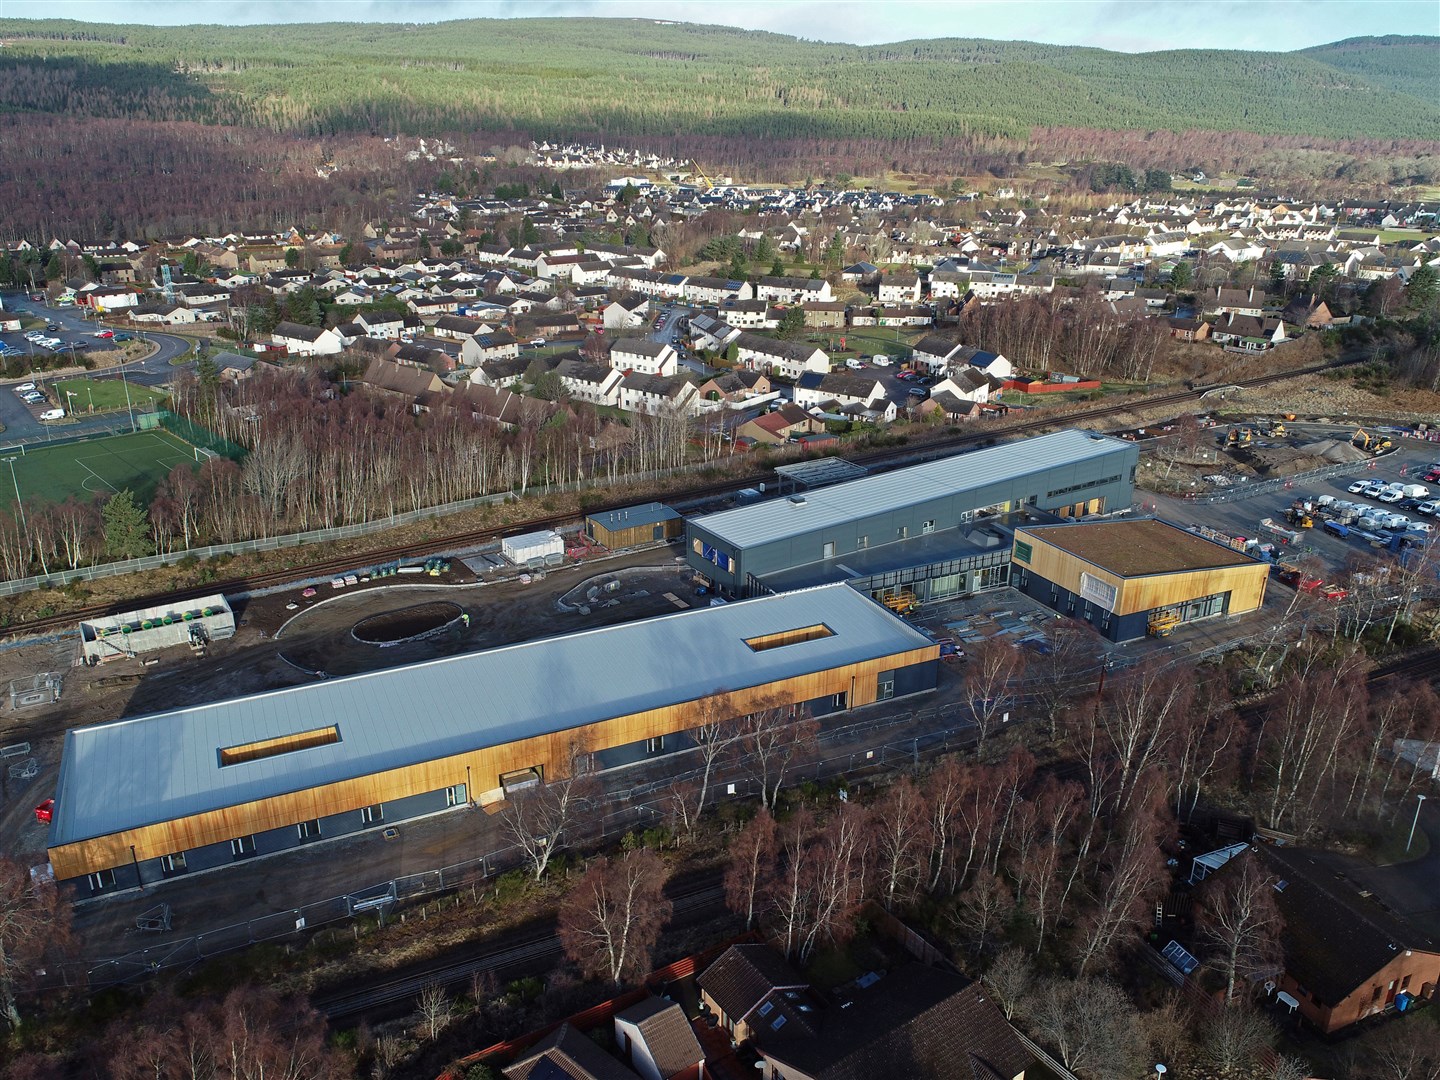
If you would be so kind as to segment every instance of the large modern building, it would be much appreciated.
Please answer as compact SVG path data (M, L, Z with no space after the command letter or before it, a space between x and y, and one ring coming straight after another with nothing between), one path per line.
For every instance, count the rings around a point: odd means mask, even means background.
M1031 512L1044 521L1093 515L1130 506L1139 450L1134 443L1093 432L1071 430L979 450L695 518L687 522L686 541L689 563L728 595L748 596L824 581L845 580L879 598L908 589L922 602L1007 584L1012 533L996 525L1024 523Z
M1243 614L1261 607L1268 579L1268 564L1162 520L1140 519L1017 528L1014 536L1012 585L1062 614L1089 622L1107 639L1118 642L1153 635L1167 635L1178 626L1214 616Z
M576 743L595 754L622 747L662 753L665 738L695 727L699 702L720 697L732 716L779 704L806 705L816 716L935 688L939 648L929 638L846 585L834 585L704 609L68 731L47 847L56 879L74 882L82 895L126 887L467 804L497 801L517 787L566 774Z

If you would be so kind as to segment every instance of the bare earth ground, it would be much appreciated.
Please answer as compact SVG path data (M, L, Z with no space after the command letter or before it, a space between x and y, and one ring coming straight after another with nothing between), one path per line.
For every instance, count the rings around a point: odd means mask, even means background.
M325 587L308 600L296 588L238 604L236 637L215 645L202 660L182 647L150 655L160 662L146 668L138 661L118 661L96 668L75 666L78 639L17 647L0 652L0 686L45 670L65 673L64 691L59 703L17 711L0 701L0 745L29 742L41 773L27 782L0 776L0 853L35 856L45 851L45 827L35 820L33 806L54 794L64 733L69 728L315 681L314 671L335 675L353 674L638 619L681 609L666 593L689 606L696 603L691 573L668 546L572 565L525 586L517 580L481 583L457 561L452 579L419 583L392 577L350 592L336 593ZM438 599L450 600L472 616L469 627L458 627L435 639L384 647L357 642L349 631L361 619ZM625 567L620 589L604 595L615 604L583 614L559 609L558 598L592 578L606 580Z

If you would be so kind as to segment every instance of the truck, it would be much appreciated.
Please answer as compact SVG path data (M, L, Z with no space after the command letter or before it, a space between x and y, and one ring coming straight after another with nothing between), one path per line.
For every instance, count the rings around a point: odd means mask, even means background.
M1295 543L1300 539L1301 533L1283 527L1268 517L1261 520L1260 525L1262 530L1277 537L1284 543Z
M1347 525L1337 520L1326 520L1323 525L1323 530L1338 537L1345 538L1349 536L1349 529Z
M1426 485L1415 483L1409 483L1400 485L1403 497L1419 499L1427 499L1430 495L1430 490Z

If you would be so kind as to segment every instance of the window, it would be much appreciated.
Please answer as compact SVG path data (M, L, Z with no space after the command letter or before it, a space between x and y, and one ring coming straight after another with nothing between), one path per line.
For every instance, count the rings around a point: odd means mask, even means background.
M922 523L922 534L927 534L935 532L935 522L932 518L931 520L927 520Z
M92 892L98 892L116 887L116 876L113 869L106 869L87 875L87 882Z
M646 739L646 750L647 754L656 754L662 752L664 747L664 735Z
M297 824L297 832L298 838L302 841L319 838L321 836L320 823L318 819L307 820Z
M332 726L291 734L226 748L218 750L221 767L230 766L316 747L338 743L341 737L337 726Z
M758 1015L762 1018L767 1017L774 1008L773 1002L767 1000L761 1005L757 1011Z
M827 559L834 558L836 553L836 545L834 541L827 541L823 543L822 552L822 558Z
M360 813L363 825L370 825L380 823L384 821L383 806L378 804L361 808Z
M908 538L908 526L902 526L898 528L897 538L900 540L904 540Z
M847 696L846 691L833 695L832 702L832 706L837 709L845 709Z
M745 643L753 652L761 652L780 647L833 636L833 631L823 623L787 630L745 639Z
M254 835L243 836L230 840L230 849L233 858L240 858L252 855L257 851Z
M460 784L446 788L446 803L447 807L452 807L464 804L467 800L467 794L466 785Z
M1401 979L1400 988L1403 991L1407 989L1411 981L1411 975L1407 974Z
M1375 985L1372 989L1372 995L1371 1002L1374 1003L1379 1001L1382 993L1382 989L1379 985Z
M888 700L893 698L895 689L895 681L892 673L887 673L880 675L877 679L877 700Z
M781 1029L787 1021L787 1017L783 1014L779 1014L776 1018L770 1025L773 1031L777 1031Z
M160 857L160 863L162 874L167 877L184 872L187 868L186 858L183 852Z
M864 550L868 548L869 544L869 540L868 535L862 535L857 538L856 547L857 550Z

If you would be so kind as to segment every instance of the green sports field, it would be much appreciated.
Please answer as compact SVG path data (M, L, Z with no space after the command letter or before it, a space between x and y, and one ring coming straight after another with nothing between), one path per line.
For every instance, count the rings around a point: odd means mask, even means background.
M13 506L16 488L26 506L39 501L60 502L73 495L86 500L129 488L142 506L148 503L159 481L178 464L196 464L195 448L166 431L158 430L100 438L55 446L29 445L22 457L17 447L0 445L0 505ZM14 465L14 484L9 474L8 464ZM15 456L13 463L3 460Z
M57 381L54 385L54 396L58 404L74 415L84 415L90 412L102 412L127 409L127 391L129 406L136 407L165 400L168 395L150 387L133 383L127 384L116 378L98 379L77 378ZM67 392L72 396L67 401Z

